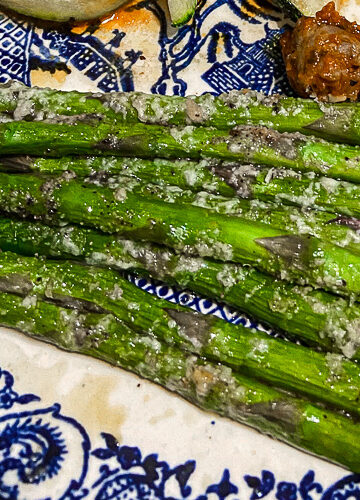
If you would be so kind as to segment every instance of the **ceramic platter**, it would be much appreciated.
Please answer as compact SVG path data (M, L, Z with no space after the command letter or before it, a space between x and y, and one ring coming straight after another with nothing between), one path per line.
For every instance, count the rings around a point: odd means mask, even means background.
M82 356L66 353L12 331L1 329L0 366L0 498L13 500L132 499L253 500L262 498L284 500L320 500L360 498L360 477L218 416L201 411L159 387L124 371ZM249 87L269 93L289 91L276 43L279 33L287 22L282 13L266 0L200 0L196 16L190 24L178 30L171 28L164 3L148 0L129 4L96 24L83 23L76 26L46 26L7 14L0 15L0 81L18 80L26 84L52 88L103 91L129 91L134 89L152 93L183 94L217 93ZM203 312L212 312L234 322L237 318L216 304L193 297L190 306ZM139 285L170 300L180 300L176 291L142 281Z

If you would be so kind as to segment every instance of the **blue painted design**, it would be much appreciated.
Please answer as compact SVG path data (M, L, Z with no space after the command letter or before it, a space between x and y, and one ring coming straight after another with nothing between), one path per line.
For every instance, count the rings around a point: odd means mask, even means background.
M354 475L349 475L338 481L333 485L326 490L320 500L346 500L349 498L356 500L360 500L360 474L352 474Z
M236 88L249 87L266 92L291 92L284 74L284 69L279 52L274 43L280 31L270 25L272 21L283 18L280 14L263 14L256 12L256 16L250 17L243 13L241 6L242 0L202 0L191 23L170 34L165 13L157 1L147 0L138 3L134 8L151 10L159 20L159 60L161 67L161 76L150 84L152 92L185 95L189 85L189 76L186 71L200 53L207 62L207 67L201 77L208 91L216 94ZM129 91L136 87L133 77L133 67L141 55L141 51L134 48L126 51L120 57L119 49L127 33L115 29L106 44L96 37L97 26L93 26L83 33L77 34L64 24L58 29L36 27L31 21L0 15L0 84L12 79L31 85L31 69L39 68L51 72L60 69L70 73L76 69L103 91ZM260 27L259 38L255 43L245 43L239 23L246 21L251 25ZM222 45L222 60L218 56L218 44Z
M229 469L225 469L222 476L221 481L217 484L210 485L206 490L206 494L214 493L218 496L219 500L225 500L229 496L238 493L238 487L232 483L231 484L230 477Z
M87 466L90 444L86 432L75 420L60 415L60 404L54 404L52 407L17 413L10 413L0 417L0 492L1 498L7 498L13 500L23 498L22 490L24 486L39 484L53 478L64 468L63 461L73 459L76 464L75 458L79 457L84 466L73 474L74 477L70 484L64 483L59 499L79 498L79 491L87 472ZM83 445L78 449L68 449L69 442ZM9 483L8 474L10 470L15 473L13 481Z
M14 379L11 373L0 368L0 382L3 386L0 390L0 411L6 413L0 415L0 498L13 500L28 498L28 492L24 497L23 488L32 485L36 493L36 485L52 479L60 474L59 481L53 482L59 492L58 500L72 500L79 499L87 495L87 490L81 488L87 473L90 446L90 442L86 432L80 424L71 418L61 415L59 403L48 408L28 410L13 413L9 412L14 404L27 405L40 401L39 397L33 394L20 395L13 389ZM76 472L71 471L72 478L70 482L61 480L61 471L69 472L72 460L79 465ZM69 448L68 443L73 444L74 448ZM63 466L66 459L67 465Z
M125 37L125 33L114 30L111 38L106 45L90 33L75 34L70 31L65 32L50 30L42 32L40 36L34 31L32 37L32 42L30 56L30 65L34 66L44 63L50 64L53 68L62 63L70 72L70 66L73 66L92 81L97 81L97 87L103 91L130 91L134 89L131 66L139 59L141 52L132 50L125 52L126 60L114 53L114 49L119 47L123 38ZM36 46L39 50L40 55L36 56Z
M91 453L100 460L115 459L116 466L111 467L107 465L100 466L100 478L94 483L93 488L100 487L95 497L96 500L106 500L111 498L158 499L168 498L165 491L166 484L172 477L178 485L180 498L187 498L191 493L191 488L187 483L195 468L195 462L190 460L183 464L171 469L166 462L158 460L157 454L148 455L143 460L140 448L124 446L120 446L113 436L102 433L107 448L97 448Z
M252 488L253 492L250 497L250 500L254 500L258 499L263 498L270 493L273 489L275 485L275 478L273 473L267 470L263 470L261 474L261 478L255 477L256 476L245 475L244 478L248 486Z
M202 0L191 23L181 28L174 34L169 36L164 12L157 3L142 3L138 6L145 6L157 16L160 22L159 44L161 48L159 57L162 67L162 74L150 91L154 93L181 95L185 95L188 88L188 84L182 75L189 66L200 53L205 53L209 68L202 74L202 79L208 86L208 91L217 94L234 89L251 88L268 93L275 92L292 93L286 77L279 49L275 42L281 30L270 28L269 23L275 18L270 15L251 17L246 16L241 9L241 0L218 0L211 2ZM265 35L254 43L245 43L242 39L242 33L240 28L237 24L236 18L246 19L248 23L263 25ZM219 43L222 42L225 61L219 61L217 56ZM218 22L220 8L222 12L228 12L228 20Z
M318 495L324 491L319 500L345 500L349 498L360 499L360 474L348 475L325 489L315 478L315 472L311 469L300 479L299 483L282 481L277 482L274 473L268 470L262 470L260 476L244 475L241 482L241 475L231 476L229 469L224 469L220 481L203 488L204 494L192 496L196 462L190 459L179 465L171 466L155 453L144 456L139 447L120 444L110 433L101 433L102 446L91 449L91 444L86 430L75 419L62 415L60 405L56 403L49 407L39 408L40 398L32 394L21 396L13 389L14 379L10 372L0 368L0 380L4 389L11 390L16 397L11 398L12 404L30 405L26 411L12 412L8 403L0 408L0 499L5 500L39 500L38 487L49 485L45 496L41 496L41 500L80 500L84 498L95 500L205 500L234 500L245 499L254 500L263 498L273 492L278 500L314 500L313 492Z
M313 470L309 470L308 472L303 478L300 483L299 487L299 491L300 495L303 500L313 500L313 496L310 493L313 491L317 493L321 493L322 491L322 487L319 483L315 482L315 474Z
M87 78L96 83L100 91L129 91L134 89L132 67L140 57L141 52L133 50L126 51L123 58L114 50L119 48L123 39L126 35L118 30L114 30L110 39L106 44L102 43L91 31L80 34L73 33L69 28L64 27L60 30L47 29L39 30L32 23L1 15L0 20L0 64L1 70L0 83L5 83L10 80L21 81L27 85L31 83L30 70L39 68L52 72L59 68L69 73L74 69L78 70Z
M297 498L297 486L295 483L289 482L283 482L285 481L278 483L277 487L276 498L279 500L296 500Z
M268 327L240 312L219 302L198 296L190 291L184 291L155 280L144 278L129 274L128 277L129 281L145 291L160 298L164 299L170 302L182 305L202 314L209 315L213 315L230 323L237 325L241 325L247 328L254 329L264 332L274 337L279 337L279 334Z
M23 405L29 403L33 401L39 401L40 398L32 394L28 394L20 395L13 390L14 379L12 375L8 371L0 370L0 410L4 409L8 410L16 403Z
M11 79L21 81L27 85L30 85L29 62L29 47L31 39L31 31L27 22L15 20L9 17L1 16L0 21L0 64L1 70L0 79L0 83L4 83Z

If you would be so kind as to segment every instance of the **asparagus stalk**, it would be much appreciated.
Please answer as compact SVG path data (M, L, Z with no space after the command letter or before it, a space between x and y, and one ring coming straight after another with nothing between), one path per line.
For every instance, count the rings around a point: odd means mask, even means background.
M338 144L296 133L280 133L274 130L258 127L237 126L230 131L227 139L228 149L227 154L223 153L222 158L230 161L247 164L255 164L288 169L314 174L322 174L335 179L340 179L351 182L359 183L360 179L359 147L345 144ZM219 152L214 150L209 152L205 150L204 156L220 157ZM213 139L213 143L222 146L224 141L217 137ZM340 141L340 137L334 140Z
M75 124L18 121L0 123L0 155L22 154L52 156L60 156L76 154L101 155L132 156L147 158L188 158L197 159L206 156L223 159L237 157L227 149L228 133L218 129L189 126L181 127L166 127L141 123L129 124L112 124L104 122L95 123L79 122Z
M48 257L80 259L92 264L145 274L179 285L196 293L217 299L221 298L228 304L286 333L296 339L300 339L311 345L318 346L329 351L341 352L349 358L360 359L360 308L355 304L349 304L346 300L320 290L315 290L309 287L301 287L277 280L250 267L231 264L224 264L208 259L180 255L156 245L125 240L117 236L98 233L92 230L75 226L68 226L60 228L46 226L41 224L2 218L0 222L0 249L31 256L38 254ZM182 296L190 303L192 296L190 292Z
M76 311L71 311L40 301L25 305L22 298L8 294L0 293L2 312L0 322L6 326L14 327L30 335L43 340L53 342L58 346L73 352L78 352L102 359L136 373L173 391L203 409L215 411L236 421L244 423L293 445L300 447L349 468L355 472L360 471L360 451L356 437L360 427L348 417L316 406L304 400L297 398L239 374L222 365L204 361L193 355L187 354L176 348L159 343L152 337L137 334L108 315L82 314Z
M323 210L328 210L351 217L360 217L360 189L358 185L343 181L339 181L326 177L307 177L292 171L279 169L261 170L253 169L246 182L247 192L250 196L266 201L273 201L292 204L305 207L311 206L313 208ZM338 219L343 223L346 223L346 217ZM348 224L351 225L351 219Z
M181 189L181 183L173 182L177 185L164 185L161 175L157 179L157 184L149 184L136 179L129 180L126 176L120 176L102 178L97 175L84 179L85 184L101 185L115 189L125 185L132 190L133 194L154 196L158 199L170 203L190 204L226 215L237 215L249 221L259 222L294 234L311 235L334 244L356 254L360 254L359 236L360 220L354 217L341 217L339 213L360 217L358 202L360 190L356 185L323 177L317 180L304 179L294 172L275 169L269 170L250 168L251 175L245 175L242 166L231 169L232 182L238 185L238 194L247 198L252 197L252 200L236 197L219 196L215 194L194 189ZM299 206L302 210L283 204L284 202ZM350 202L346 201L348 194L353 195ZM335 212L323 211L327 208ZM239 188L239 178L241 183Z
M154 192L165 201L187 202L221 213L241 215L248 220L259 221L295 234L309 234L343 247L354 253L360 254L359 237L357 233L360 222L338 217L336 213L314 211L308 208L299 210L290 206L281 206L271 203L265 204L256 199L249 201L235 198L237 194L248 197L256 195L255 189L259 189L259 197L263 196L261 189L265 190L264 183L269 171L262 175L262 170L254 167L230 165L213 161L203 160L197 163L186 160L169 161L162 159L147 160L135 158L98 157L78 158L71 157L58 159L22 157L2 157L0 161L0 171L59 175L71 171L87 183L112 187L121 187L122 182L136 187L140 190ZM200 193L193 195L174 188L174 187ZM256 182L250 177L250 173L262 181ZM216 193L225 197L208 195L207 193ZM283 188L280 195L285 198L285 192ZM162 189L153 185L162 185ZM132 181L126 179L127 175Z
M360 147L333 143L296 134L283 134L263 128L244 127L236 127L228 132L220 129L190 126L170 127L140 123L130 124L114 124L103 122L95 123L79 122L75 124L19 121L0 123L0 155L26 154L50 156L60 156L76 154L99 155L132 156L147 158L188 158L192 159L209 158L237 162L274 166L314 172L326 172L347 180L359 182L358 163Z
M358 382L360 375L360 366L338 355L325 355L289 342L269 338L267 334L259 332L252 332L240 325L235 326L210 316L206 317L185 311L180 307L165 301L161 301L137 288L116 272L94 267L90 268L66 261L54 262L46 262L33 258L27 258L4 252L0 256L0 280L1 290L9 293L28 294L27 303L38 297L45 297L73 307L113 313L123 322L136 331L154 335L162 341L185 348L191 352L222 362L252 376L277 385L285 389L303 393L311 398L360 415L360 405L358 401Z
M0 157L0 172L31 173L46 175L60 175L67 171L74 172L78 178L86 178L94 183L109 180L117 181L120 176L125 176L152 184L177 186L182 189L190 189L195 192L204 190L208 192L230 197L235 196L235 189L230 186L218 176L213 174L209 169L217 161L205 160L195 162L188 160L168 160L159 158L151 159L111 157L79 157L45 158L22 156L18 157Z
M4 119L13 120L27 120L69 123L107 121L111 123L138 122L165 125L199 125L221 129L228 129L237 125L261 125L284 132L294 132L299 131L306 134L316 134L322 137L354 143L360 143L359 120L360 108L358 103L319 103L309 100L276 95L269 97L253 91L235 91L216 97L205 95L197 97L171 97L156 95L147 95L135 92L99 94L54 91L49 89L29 89L18 84L0 89L0 113L4 114Z
M126 186L115 190L103 187L93 189L86 187L69 174L47 180L26 174L15 175L0 173L0 211L38 218L53 223L69 222L82 224L111 233L117 233L129 238L161 243L190 255L210 256L219 260L250 264L261 270L290 281L321 287L346 295L357 295L360 290L360 268L357 264L358 256L329 243L307 235L295 235L259 222L250 221L240 216L227 216L188 204L167 203L151 195L139 195L126 190Z

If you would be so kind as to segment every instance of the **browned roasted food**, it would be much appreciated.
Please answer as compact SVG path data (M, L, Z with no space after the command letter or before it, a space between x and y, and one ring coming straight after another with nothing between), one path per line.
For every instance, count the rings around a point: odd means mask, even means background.
M286 31L281 38L282 52L286 67L287 74L291 85L300 96L307 97L316 97L322 100L337 101L358 100L360 91L360 25L350 22L336 11L334 2L330 2L314 17L303 17L298 20L293 30Z

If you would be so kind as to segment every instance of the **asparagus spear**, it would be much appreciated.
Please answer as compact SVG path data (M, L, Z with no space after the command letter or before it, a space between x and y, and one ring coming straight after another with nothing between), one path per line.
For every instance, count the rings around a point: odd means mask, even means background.
M208 156L222 159L235 156L228 150L227 139L227 133L219 129L188 126L182 127L165 127L140 123L130 124L112 124L104 122L95 123L80 122L73 124L19 121L0 123L0 155L23 154L53 156L61 156L75 154L131 156L137 156L147 158L159 157L164 158L191 158L198 159L202 156Z
M210 170L215 161L203 160L196 162L188 160L168 160L159 158L151 159L111 157L78 157L44 158L23 156L19 157L0 157L0 171L9 172L60 175L67 171L74 172L78 177L86 178L94 183L109 179L115 181L121 176L127 176L134 179L139 179L144 182L155 184L177 186L183 189L190 189L194 191L205 191L231 197L235 195L235 189L230 186L218 176L213 174Z
M247 195L266 201L274 201L281 202L323 210L328 210L351 217L360 217L360 189L358 185L343 181L339 181L326 177L308 177L289 170L277 169L257 169L253 169L251 173L245 181L247 188ZM343 223L346 223L346 217L338 220Z
M84 186L70 175L44 180L32 175L24 174L15 175L0 173L0 211L39 218L52 223L66 222L83 224L107 232L116 233L139 240L158 242L191 255L209 256L224 261L230 261L253 265L260 270L265 271L290 281L321 287L347 295L358 295L360 288L360 268L357 264L358 256L329 243L307 235L297 235L257 222L249 221L240 216L227 216L187 204L166 203L151 195L136 195L124 187L116 190L100 187L93 189Z
M98 157L78 158L71 157L58 159L22 157L2 157L0 161L0 170L12 172L32 172L42 174L60 175L69 171L84 179L84 182L112 187L120 187L122 182L136 186L141 190L154 192L165 201L187 202L222 213L241 215L248 220L259 221L298 234L309 234L343 247L354 253L360 254L359 237L357 233L360 222L338 217L336 213L314 211L308 208L299 210L290 206L260 203L258 199L250 201L235 199L237 193L248 197L254 194L257 184L249 177L251 173L262 179L266 179L267 173L263 176L261 169L246 167L203 160L197 163L186 160L169 161L162 159L147 160L135 158ZM174 189L172 186L193 191L200 194L195 195ZM226 197L210 196L206 193L217 193ZM161 189L150 184L161 185ZM259 198L261 194L261 184L259 188ZM126 180L127 175L133 180Z
M314 399L360 415L358 380L360 376L360 366L338 355L326 355L288 342L270 338L265 333L251 332L240 325L234 326L210 316L206 317L182 310L179 306L159 300L137 288L116 272L94 267L90 268L66 261L46 262L33 258L27 258L4 252L0 256L0 280L1 290L11 293L25 294L29 296L27 303L35 297L46 297L70 306L112 313L131 328L139 332L153 334L162 341L185 348L190 351L234 367L239 370L288 390L301 392Z
M113 176L109 178L95 175L83 180L87 184L101 185L115 189L120 188L125 185L138 195L151 195L162 201L179 204L189 204L227 215L237 215L249 221L259 222L295 234L308 234L332 243L356 254L360 254L359 236L360 220L354 217L341 217L339 213L360 216L357 206L360 190L356 185L323 177L318 180L304 179L292 171L258 169L251 167L251 175L243 173L242 167L231 168L230 176L233 183L237 185L239 194L252 200L236 197L220 196L204 191L181 189L181 183L173 182L177 185L164 185L161 175L157 177L157 184L149 184L136 179L129 180L126 176ZM291 206L282 204L285 202L300 206L301 210ZM346 202L347 195L353 195L350 202ZM324 212L325 208L332 209L335 212Z
M0 155L29 154L51 156L61 156L75 154L128 156L150 158L213 158L235 162L250 163L296 169L304 171L325 172L352 181L359 181L358 163L360 147L333 143L296 134L283 134L263 128L242 126L226 132L220 129L190 126L170 127L140 123L130 124L114 124L103 122L95 123L79 122L75 124L19 121L0 123Z
M178 349L160 343L150 336L139 335L107 315L83 314L40 301L24 305L23 299L14 295L0 293L0 298L2 314L0 320L3 325L16 328L30 335L44 340L53 342L58 346L74 352L78 352L102 359L127 369L164 386L204 409L211 410L245 424L252 426L260 431L338 463L354 471L360 471L360 451L357 443L358 425L350 418L320 407L233 372L225 366L201 360L197 356L186 354Z
M288 169L315 174L322 174L332 178L358 183L360 179L360 147L343 144L338 144L311 137L307 137L298 133L280 133L274 130L258 127L237 126L231 130L227 139L228 151L222 154L222 158L235 162L248 163ZM214 150L210 151L205 150L204 156L220 157L219 152ZM222 139L217 137L213 140L213 144L223 145ZM336 140L340 140L339 136Z
M73 226L55 228L36 223L0 218L0 248L22 254L32 256L38 253L43 256L61 258L84 259L89 264L111 267L115 269L135 271L142 274L147 273L156 278L180 285L197 293L217 299L221 298L228 304L253 316L277 329L281 329L294 338L298 338L310 344L331 351L338 351L350 358L360 359L359 341L360 309L356 304L349 305L346 300L320 290L314 290L309 287L301 287L277 280L250 267L231 264L224 264L207 259L177 255L172 251L153 244L125 240L113 235L101 234L89 229ZM182 295L191 303L191 292ZM252 324L244 320L243 325Z
M197 97L171 97L156 95L147 95L135 92L99 94L54 91L49 89L29 89L17 84L0 89L0 112L9 120L27 120L70 123L83 122L109 121L110 123L137 122L166 125L196 125L209 126L221 129L228 129L237 125L261 125L284 132L293 132L300 131L306 134L316 134L323 137L354 143L360 143L359 118L359 103L318 103L314 101L277 95L269 97L253 91L235 91L216 97L205 95Z

